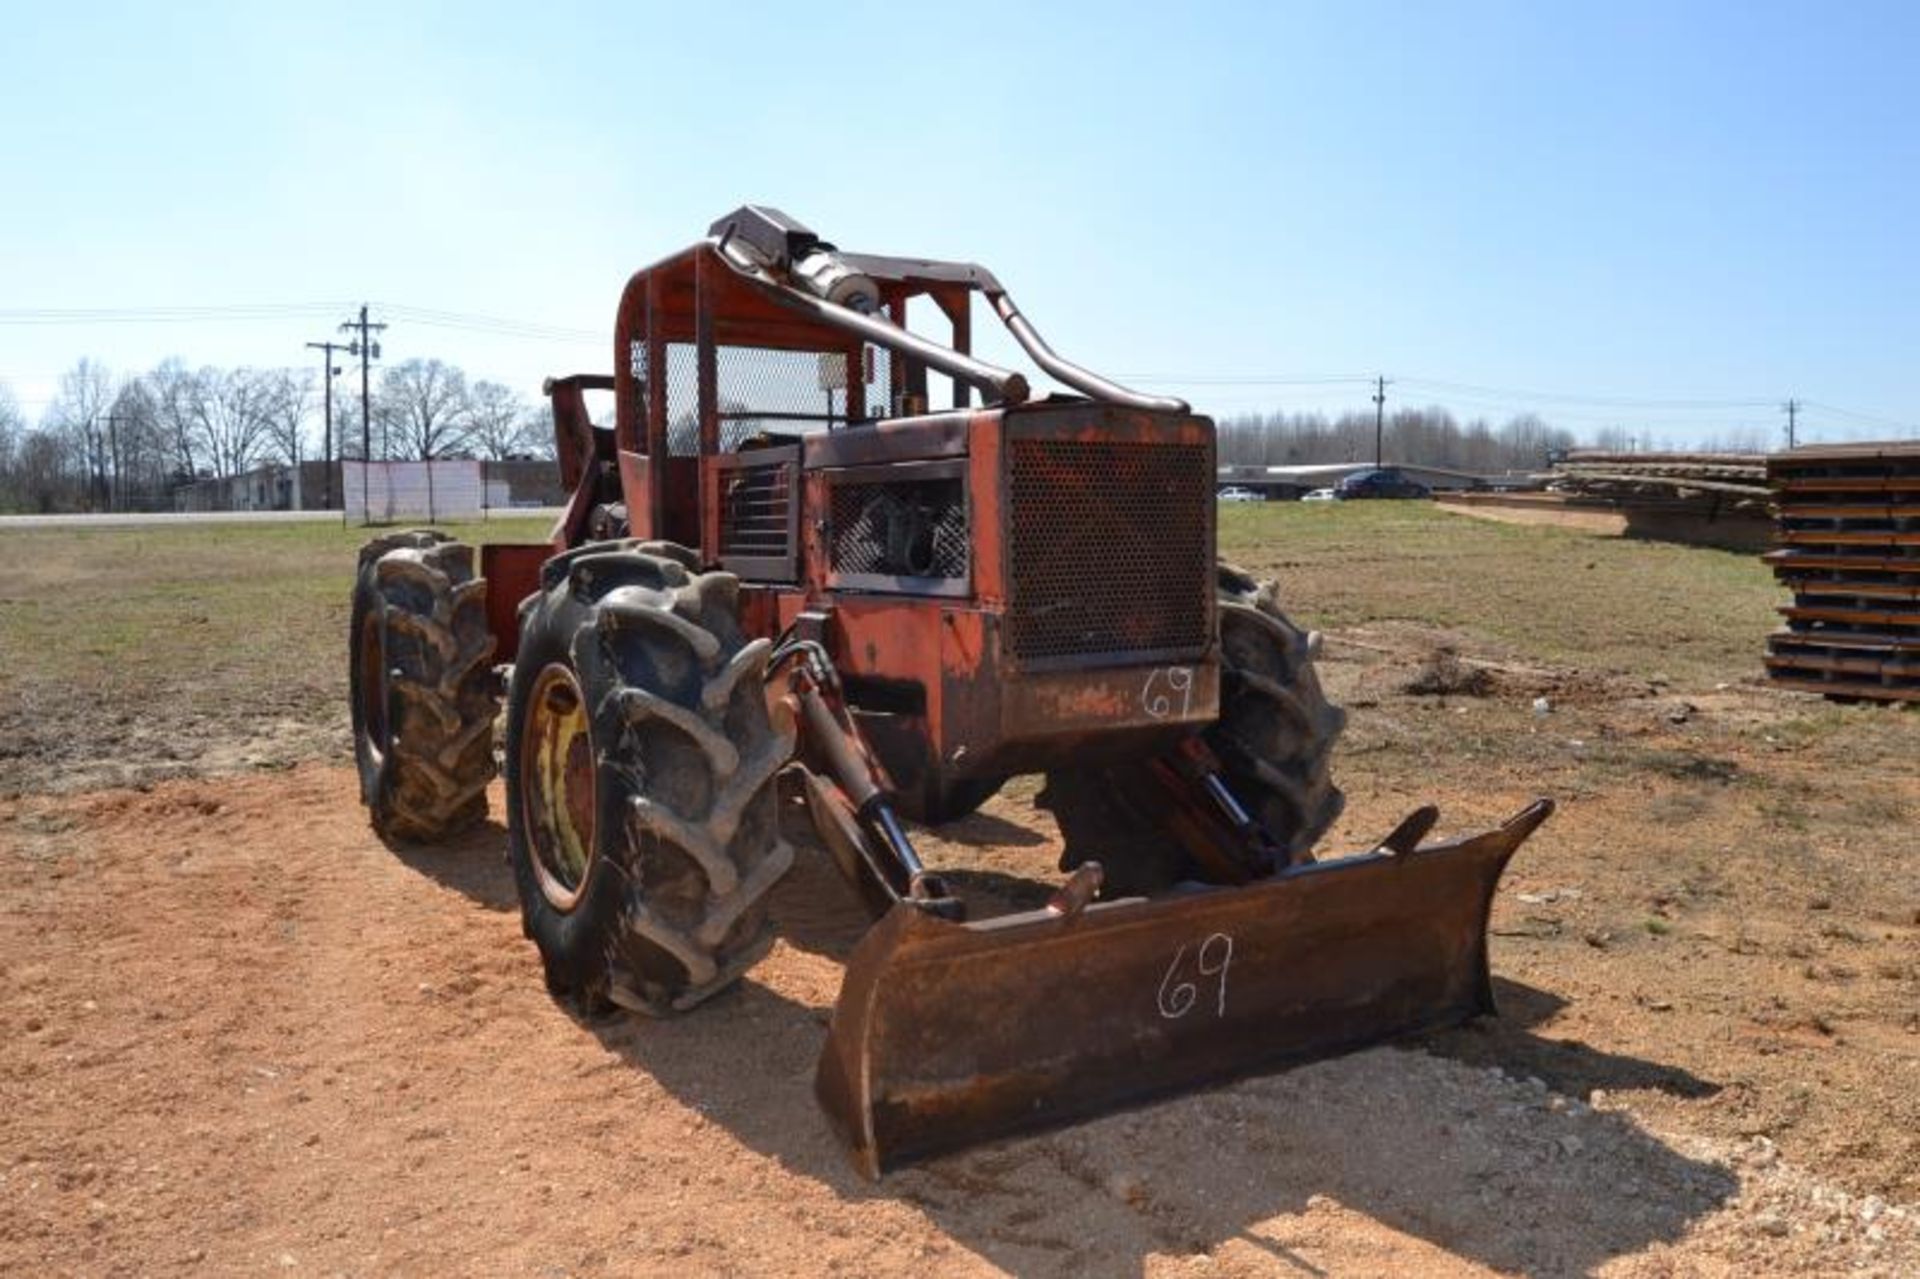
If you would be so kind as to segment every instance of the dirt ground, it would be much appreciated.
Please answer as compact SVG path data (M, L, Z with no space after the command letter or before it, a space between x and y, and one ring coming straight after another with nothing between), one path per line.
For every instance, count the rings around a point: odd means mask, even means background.
M1445 833L1495 821L1545 793L1562 807L1514 862L1495 904L1493 954L1502 1018L941 1159L870 1185L854 1175L811 1098L811 1074L860 913L795 812L787 823L801 862L775 900L783 941L737 990L675 1022L575 1021L547 998L520 928L497 819L451 848L388 850L368 830L341 758L194 759L191 774L87 791L47 774L0 804L0 1274L30 1274L1445 1274L1920 1274L1920 795L1914 714L1835 706L1713 673L1716 634L1659 636L1657 619L1589 613L1596 652L1653 645L1644 661L1564 662L1582 619L1547 617L1533 646L1500 627L1436 626L1414 569L1403 589L1340 567L1366 539L1347 527L1296 559L1255 564L1305 582L1323 605L1325 679L1352 713L1337 765L1350 803L1328 846L1364 848L1419 802L1439 802ZM925 839L930 862L1051 879L1056 834L1018 782L976 815ZM343 747L335 715L288 715L330 753ZM1619 556L1549 539L1547 554Z
M86 790L340 756L345 724L342 643L358 548L367 530L338 524L274 524L6 531L0 563L0 797L26 792ZM547 525L537 520L503 518L446 528L471 543L542 539Z

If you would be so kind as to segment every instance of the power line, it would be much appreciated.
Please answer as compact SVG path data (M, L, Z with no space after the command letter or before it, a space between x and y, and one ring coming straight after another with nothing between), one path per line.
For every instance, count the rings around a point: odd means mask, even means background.
M1444 401L1510 412L1538 411L1556 418L1613 425L1630 413L1638 425L1676 429L1738 429L1755 427L1754 417L1708 419L1688 417L1646 418L1640 412L1685 413L1725 413L1731 410L1765 410L1779 403L1768 398L1728 399L1649 397L1536 392L1439 379L1403 377L1394 380L1409 388L1435 390ZM1341 375L1323 377L1238 375L1183 376L1134 373L1119 376L1149 384L1260 388L1267 387L1374 384L1375 376ZM1828 415L1908 434L1920 433L1914 422L1799 398L1797 416Z
M1400 379L1410 385L1428 386L1446 390L1493 395L1512 400L1530 400L1551 403L1557 402L1616 408L1695 409L1763 408L1772 402L1762 399L1649 398L1612 395L1587 395L1532 391L1414 377Z
M1883 426L1903 431L1912 432L1915 428L1913 422L1900 422L1889 418L1858 412L1819 402L1802 400L1798 402L1802 411L1809 408L1870 424Z
M1610 425L1629 419L1641 425L1688 429L1753 426L1754 418L1751 414L1732 418L1690 417L1648 417L1640 412L1628 410L1605 411L1595 408L1565 408L1548 405L1528 404L1512 400L1461 392L1450 392L1433 396L1433 402L1487 412L1500 412L1514 415L1535 414L1568 421ZM1410 385L1412 379L1401 379Z
M1433 404L1461 409L1514 414L1539 413L1553 418L1607 425L1617 424L1630 415L1638 424L1684 429L1752 427L1755 423L1752 414L1729 417L1655 417L1589 408L1569 409L1530 405L1510 399L1476 393L1450 392L1432 397ZM1343 397L1315 394L1295 398L1324 412L1339 412ZM1237 402L1256 408L1266 406L1264 401L1253 400L1245 390L1229 395ZM1390 384L1412 385L1416 379L1389 379ZM1370 390L1374 388L1375 376L1368 376L1363 382ZM1358 405L1348 399L1350 410ZM1773 401L1760 401L1770 406Z
M212 323L267 319L292 319L335 313L354 304L335 301L243 304L81 308L0 308L0 325L66 325ZM383 311L420 325L549 341L597 341L606 337L602 331L439 309L375 302Z
M1231 376L1181 375L1135 372L1121 372L1113 376L1125 380L1166 385L1261 386L1285 386L1369 384L1375 380L1374 375L1336 375L1303 377L1287 376Z
M1694 409L1765 408L1773 402L1766 399L1661 398L1545 392L1420 377L1402 377L1395 380L1407 385L1496 397L1503 401L1533 401L1576 404L1613 408ZM1116 375L1144 382L1180 385L1254 386L1290 386L1376 383L1377 375L1214 374L1200 375L1130 372Z
M0 324L72 324L197 322L287 317L337 311L341 303L280 303L171 306L136 308L0 308Z
M601 331L539 322L390 303L380 303L381 308L387 313L401 319L425 325L520 336L544 337L559 340L601 340L607 335Z

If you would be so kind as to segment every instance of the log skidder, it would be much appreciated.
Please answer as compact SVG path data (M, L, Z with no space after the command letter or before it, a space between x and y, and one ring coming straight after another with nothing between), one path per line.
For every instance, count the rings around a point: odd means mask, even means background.
M1492 831L1427 843L1438 813L1423 806L1376 844L1334 858L1312 848L1341 811L1327 762L1344 721L1314 677L1311 639L1283 616L1270 589L1217 561L1216 427L1182 400L1131 391L1054 353L991 271L973 263L843 252L778 210L746 205L627 281L613 319L612 370L548 381L565 510L544 542L481 547L480 582L469 550L428 533L381 538L363 556L353 618L355 742L374 824L392 839L441 839L481 816L489 773L490 661L511 662L505 753L509 857L525 923L553 991L578 1009L677 1013L725 989L768 948L768 892L794 860L779 831L774 776L791 769L823 845L879 916L851 953L817 1073L816 1095L866 1173L956 1147L1491 1012L1487 917L1506 861L1552 809L1540 800ZM983 905L921 861L906 823L958 817L1011 777L1038 774L1068 840L1067 876L1042 908L969 919ZM1061 392L1035 396L1026 375L973 355L979 303ZM946 322L944 342L914 329L913 312ZM587 393L611 395L611 423L587 412Z

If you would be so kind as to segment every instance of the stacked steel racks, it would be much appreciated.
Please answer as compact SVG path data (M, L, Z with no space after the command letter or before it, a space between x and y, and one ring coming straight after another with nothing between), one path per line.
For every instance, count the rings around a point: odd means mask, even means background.
M1776 548L1764 557L1779 579L1794 591L1792 602L1779 608L1786 625L1769 637L1766 667L1775 683L1843 699L1920 701L1920 442L1803 447L1768 457L1767 472L1774 496L1777 526Z

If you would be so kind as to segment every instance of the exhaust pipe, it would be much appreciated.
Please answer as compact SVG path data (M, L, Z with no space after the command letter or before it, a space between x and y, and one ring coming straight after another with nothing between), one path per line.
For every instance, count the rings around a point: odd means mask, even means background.
M787 215L765 206L746 206L711 225L709 235L723 261L784 304L887 349L906 355L1008 404L1024 403L1031 393L1024 375L966 356L894 324L879 314L879 286L841 259L833 246Z
M1172 397L1149 396L1133 391L1067 360L1056 354L1014 304L1011 298L996 282L984 292L997 315L1034 362L1052 378L1090 398L1144 411L1186 414L1191 408L1186 401Z

